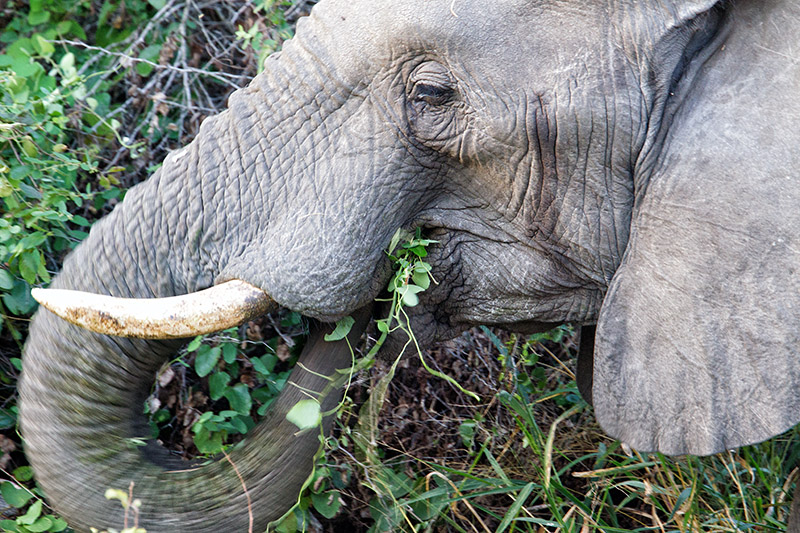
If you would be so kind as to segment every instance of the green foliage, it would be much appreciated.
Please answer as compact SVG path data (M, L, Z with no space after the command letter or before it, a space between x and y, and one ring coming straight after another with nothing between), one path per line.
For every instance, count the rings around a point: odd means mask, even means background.
M257 64L260 73L263 67L265 59L280 48L282 42L292 37L294 28L285 20L285 9L293 4L290 0L260 0L255 3L255 12L262 15L266 24L255 23L246 31L243 26L239 25L235 37L242 41L242 48L246 50L250 47L258 56Z
M258 417L263 416L285 385L291 371L286 365L280 365L275 350L278 341L278 337L259 342L246 343L235 327L218 334L197 337L187 345L185 356L172 363L194 372L198 385L182 393L190 396L193 390L206 394L211 401L211 409L203 413L193 424L191 428L194 444L201 455L211 456L223 452L232 444L231 437L244 435L255 426ZM150 414L154 434L158 433L161 427L171 423L173 416L167 409L157 408L150 412L151 404L149 400L145 407ZM300 322L299 314L289 313L282 322L288 327L297 326ZM290 360L297 360L295 353ZM258 354L266 348L266 353Z
M321 404L315 399L308 398L298 401L289 411L285 417L294 424L301 430L311 429L319 426L322 422Z
M387 290L399 299L396 303L393 299L393 307L414 307L419 303L418 294L427 289L433 279L431 275L431 266L423 260L427 255L426 247L438 241L421 238L421 229L417 228L415 235L410 235L402 230L397 231L390 242L388 256L395 266L395 273L389 282ZM387 329L392 317L384 324Z
M54 46L53 40L72 36L85 37L82 28L69 17L89 6L88 2L39 1L31 2L28 16L14 18L0 37L1 42L11 43L0 53L0 206L0 330L6 313L23 317L33 311L35 303L30 296L30 285L50 282L48 264L76 245L86 234L89 221L77 212L88 211L122 195L112 172L100 172L97 158L100 148L112 138L119 123L102 118L109 113L108 93L97 93L92 97L87 96L91 80L78 72L76 54L71 50ZM99 124L93 133L96 143L83 146L76 138ZM18 340L20 334L9 321L4 324Z
M404 307L413 307L419 303L417 295L429 287L432 280L430 265L422 260L427 254L426 247L437 241L422 238L420 228L413 234L398 229L391 241L387 253L396 271L388 283L387 290L391 295L389 315L377 321L377 326L382 335L364 357L354 363L352 371L371 366L378 351L390 333L400 330L404 332L408 339L407 345L414 344L421 359L422 354L408 325L408 319L404 311ZM403 353L395 359L390 371L374 386L370 397L360 410L358 417L358 425L352 432L347 428L343 428L344 433L351 436L373 471L370 487L377 493L374 510L376 523L370 531L381 531L388 515L381 509L386 497L393 499L407 494L410 490L410 481L408 477L383 466L376 445L378 438L378 414L384 402L388 387ZM306 490L300 496L296 505L286 517L277 524L276 531L288 533L303 530L310 519L308 512L312 508L327 519L333 517L341 506L341 498L337 490L320 488L326 486L326 476L333 471L318 464L306 484ZM319 404L315 399L306 399L298 402L287 414L287 418L302 430L321 427L321 416ZM355 321L351 317L346 317L337 323L334 331L324 337L328 341L342 340L347 334ZM329 448L339 448L344 447L334 438L327 439L321 434L320 441ZM452 382L452 379L425 366L429 371ZM339 417L348 407L344 402L338 411ZM320 453L320 460L324 459L324 454ZM339 437L347 441L347 436Z
M48 512L41 497L41 492L38 487L28 488L32 481L33 473L31 467L26 466L15 469L12 473L13 481L0 481L0 494L5 502L12 507L20 510L19 516L13 519L0 520L0 530L13 533L58 533L67 530L67 524L64 520L53 515Z

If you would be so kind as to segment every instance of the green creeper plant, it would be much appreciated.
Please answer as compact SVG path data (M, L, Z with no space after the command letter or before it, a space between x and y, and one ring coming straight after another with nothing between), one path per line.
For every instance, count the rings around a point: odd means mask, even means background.
M451 378L429 367L411 330L405 308L416 306L419 302L418 294L429 288L434 279L431 273L431 267L424 259L427 255L427 246L436 242L422 237L420 228L413 233L398 229L391 240L387 253L394 267L394 273L386 288L391 298L380 301L390 302L388 317L376 321L380 334L376 343L362 359L354 360L352 368L347 371L350 377L355 371L372 366L376 355L390 333L400 330L407 335L408 341L386 375L382 377L374 387L368 400L359 411L358 424L350 434L357 447L365 455L366 463L374 470L372 488L380 497L384 495L392 499L406 495L411 489L411 480L404 474L399 474L383 466L376 446L378 414L387 394L389 384L405 349L413 344L425 368L432 374L450 382L466 393L475 396L462 388ZM278 524L276 531L288 533L303 527L308 519L306 514L311 506L324 517L334 516L341 503L336 490L325 490L324 478L317 467L307 481L305 488L310 488L310 496L300 495L296 506ZM310 398L299 402L287 413L287 418L302 430L321 426L322 414L316 399ZM324 338L329 341L344 339L355 321L350 317L346 317L338 322L333 332ZM384 528L388 515L380 506L373 506L377 523L373 528ZM320 434L321 445L318 459L323 457L323 445L328 442L324 435ZM401 516L396 512L390 520L394 526Z
M32 483L33 471L29 466L15 468L12 474L13 481L0 481L0 494L5 503L12 507L25 511L13 519L0 520L0 531L12 533L59 533L67 529L66 521L49 513L43 502L39 487L27 488L26 484Z

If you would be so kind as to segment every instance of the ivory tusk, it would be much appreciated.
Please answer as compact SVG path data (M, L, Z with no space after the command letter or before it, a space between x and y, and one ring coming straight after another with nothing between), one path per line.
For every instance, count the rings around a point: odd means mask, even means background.
M142 299L121 298L62 289L32 289L32 295L35 300L52 312L71 323L98 333L117 336L153 339L184 338L213 332L239 325L250 319L266 313L275 308L276 304L268 294L259 288L240 280L232 280L198 292L173 297Z

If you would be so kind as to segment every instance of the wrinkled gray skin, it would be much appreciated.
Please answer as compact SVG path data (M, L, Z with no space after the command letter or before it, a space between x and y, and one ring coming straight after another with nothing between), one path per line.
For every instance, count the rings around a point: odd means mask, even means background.
M236 277L261 287L284 306L328 323L369 305L385 285L390 271L384 251L397 227L417 228L438 241L430 256L439 285L425 293L413 316L413 330L425 344L448 338L474 324L490 323L525 332L565 321L597 326L593 359L581 358L581 387L591 393L599 422L610 434L643 451L706 454L766 439L793 426L800 418L800 193L799 4L785 0L742 0L729 4L707 0L407 0L322 0L282 53L269 59L264 73L231 97L228 111L207 120L195 142L167 157L159 173L135 189L68 260L54 285L122 296L162 296L187 293ZM140 405L157 366L176 349L172 344L108 338L78 330L41 311L32 326L21 387L21 421L31 463L52 502L77 528L121 526L117 506L102 499L106 487L126 488L133 479L148 532L247 530L246 502L226 461L187 472L156 447L126 446L125 437L146 435ZM309 468L317 434L294 437L279 413L259 428L235 459L253 496L257 530L290 506ZM305 359L331 368L348 366L349 354L332 349L312 351Z

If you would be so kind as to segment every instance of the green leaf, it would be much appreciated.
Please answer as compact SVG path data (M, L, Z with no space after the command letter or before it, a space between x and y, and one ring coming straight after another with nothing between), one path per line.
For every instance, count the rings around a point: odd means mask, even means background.
M51 56L55 51L54 46L40 34L34 34L33 39L34 47L38 53L42 56L47 57Z
M192 352L197 350L202 343L203 339L203 336L198 336L190 342L186 348L188 352Z
M40 279L45 283L49 283L51 280L49 272L46 269L45 260L41 260L37 273Z
M25 526L27 530L33 533L39 533L49 531L53 523L50 517L42 516L33 523L29 525Z
M35 26L49 21L50 17L50 13L46 11L34 11L31 7L31 11L28 16L28 22L31 26Z
M269 377L273 372L275 366L278 360L276 356L271 354L267 354L259 358L251 358L250 361L255 371L265 377Z
M22 466L13 470L12 474L15 479L20 482L25 482L29 481L33 479L33 469L29 466Z
M195 444L200 452L206 454L212 454L219 453L223 448L223 441L224 435L220 432L211 433L208 429L201 425L196 432L193 439ZM198 427L196 423L194 427Z
M16 315L25 315L33 311L37 304L30 294L30 286L25 282L18 280L11 291L2 295L3 302L8 309L12 313Z
M89 227L91 225L89 221L84 217L79 215L73 215L71 221L72 219L72 222L79 226L85 227Z
M420 287L424 290L428 289L430 285L430 278L427 272L419 272L415 270L414 274L412 276L412 280L414 284Z
M15 521L6 519L0 521L0 531L14 533L19 533L20 530L18 529Z
M46 235L40 232L35 232L25 237L20 241L20 245L23 249L34 250L44 243L47 239Z
M33 496L29 491L21 487L17 487L11 482L6 481L1 483L0 484L0 494L8 504L18 509L23 507Z
M238 433L243 434L247 433L248 429L247 425L243 419L239 417L234 418L230 419L230 424Z
M472 449L474 442L474 436L476 427L476 423L473 419L469 421L466 421L460 424L458 431L463 443L467 449Z
M409 248L409 252L410 252L417 256L417 257L422 258L427 257L428 253L426 249L423 245L418 245L420 246L415 246L411 248Z
M37 521L41 514L42 508L42 500L38 500L31 505L26 513L22 516L17 518L17 523L23 525L27 526L32 524Z
M59 62L59 67L63 70L70 70L74 68L75 62L75 57L72 52L68 52L63 56Z
M297 402L289 411L286 416L287 420L296 425L299 429L304 430L318 426L321 422L321 407L318 401L311 399L304 399Z
M6 409L0 409L0 430L10 429L16 425L16 417L14 412L10 410Z
M346 316L336 322L336 326L333 332L329 333L324 336L324 340L329 342L333 341L337 341L345 338L350 331L355 321L351 316Z
M239 383L232 388L228 388L225 392L224 395L228 400L232 409L241 414L246 415L250 412L252 405L252 401L249 389L247 385L243 383Z
M213 412L211 411L207 411L202 414L193 427L193 431L197 431L195 430L201 427L200 426L215 416Z
M209 378L209 393L212 400L216 401L223 397L228 387L227 386L231 379L231 376L225 372L218 372L213 374Z
M68 525L66 521L60 518L56 517L49 517L53 520L53 524L50 529L50 533L58 533L67 529Z
M328 491L320 494L312 494L311 497L314 509L327 519L333 518L339 510L341 506L341 501L339 491Z
M514 502L508 510L497 529L497 533L502 533L508 528L519 513L522 506L529 496L535 486L535 483L530 482L521 489Z
M198 348L195 363L195 371L199 377L204 377L210 373L216 366L219 360L221 353L221 347L215 347L211 348L204 344L199 350Z
M14 278L8 271L4 269L0 269L0 290L9 290L13 288L14 284Z
M414 268L415 272L422 273L430 273L432 269L431 265L428 263L421 261L419 261L414 264Z
M139 53L139 58L149 61L153 63L157 62L162 46L157 44L148 46ZM141 76L146 77L150 75L154 69L154 66L148 63L141 62L137 62L136 67L135 65L136 70Z
M225 343L222 347L222 353L223 359L227 364L231 364L235 361L238 354L238 349L236 343Z
M399 227L392 238L388 247L388 253L393 254L399 243L401 239L406 240L411 237L411 233Z
M31 250L22 255L19 265L20 273L25 281L31 284L35 284L37 277L37 273L42 259L38 250Z
M405 286L398 288L397 292L402 299L403 305L408 307L412 307L416 306L419 302L418 293L423 291L424 289L416 285L409 284Z

